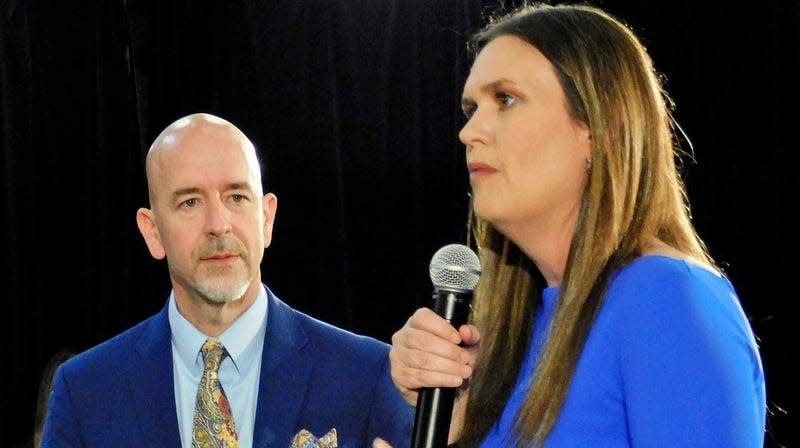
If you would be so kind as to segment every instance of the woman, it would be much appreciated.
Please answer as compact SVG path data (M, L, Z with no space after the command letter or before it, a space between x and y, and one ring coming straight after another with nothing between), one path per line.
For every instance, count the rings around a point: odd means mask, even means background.
M421 387L460 387L449 438L463 447L528 446L687 446L762 447L766 408L763 371L754 338L733 287L717 267L691 223L685 191L675 162L678 152L669 102L651 60L635 35L620 21L593 6L525 6L491 23L470 41L476 57L464 89L462 105L469 120L459 135L466 147L474 214L472 228L484 272L473 299L472 323L455 330L429 309L419 309L393 337L392 374L396 385L413 406Z

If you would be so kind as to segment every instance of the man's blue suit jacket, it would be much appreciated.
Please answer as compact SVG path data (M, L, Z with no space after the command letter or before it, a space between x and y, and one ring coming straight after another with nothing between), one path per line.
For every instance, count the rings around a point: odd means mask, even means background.
M253 447L288 447L294 434L305 428L320 437L336 427L340 448L370 447L373 438L382 437L396 448L409 447L415 412L402 398L391 381L388 360L388 345L374 339L353 334L310 317L289 307L267 290L269 308L259 385ZM180 447L180 440L175 401L171 338L166 305L159 313L115 337L70 359L59 368L54 379L41 447Z

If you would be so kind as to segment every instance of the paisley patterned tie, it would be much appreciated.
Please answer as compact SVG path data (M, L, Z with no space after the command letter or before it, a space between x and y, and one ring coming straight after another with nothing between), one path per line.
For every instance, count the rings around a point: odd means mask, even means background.
M200 349L204 359L204 370L197 391L192 433L192 447L197 448L237 448L238 444L234 421L228 400L219 382L218 371L222 360L229 354L217 338L209 338Z

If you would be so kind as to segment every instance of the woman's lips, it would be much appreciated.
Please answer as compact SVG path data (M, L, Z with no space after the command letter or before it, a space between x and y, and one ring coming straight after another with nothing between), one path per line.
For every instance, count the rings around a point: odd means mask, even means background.
M498 171L491 166L483 163L474 162L468 164L468 169L471 180L488 176Z

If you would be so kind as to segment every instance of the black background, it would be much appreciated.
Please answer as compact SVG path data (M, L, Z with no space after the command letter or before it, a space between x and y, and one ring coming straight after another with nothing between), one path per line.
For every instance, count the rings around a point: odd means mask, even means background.
M127 0L84 2L0 0L0 167L1 173L0 246L5 250L0 279L4 291L2 384L0 446L20 446L31 438L39 383L47 364L59 351L79 352L110 337L161 309L170 290L165 262L151 259L134 223L136 209L147 204L142 161L148 145L163 127L184 114L203 111L223 116L239 126L256 144L265 166L267 188L277 194L279 204L274 239L262 265L266 283L286 302L323 320L385 341L431 295L427 267L433 253L444 244L464 241L468 184L458 131L463 122L459 109L460 89L470 63L464 52L464 34L478 27L495 2L474 0L139 1ZM594 1L622 18L641 36L676 103L675 116L694 144L695 160L685 171L696 226L737 287L760 344L765 367L770 415L766 446L793 446L797 400L788 390L799 372L790 351L791 303L794 299L796 233L790 231L797 187L798 65L800 58L800 5L794 0L767 0L756 3L691 1Z

